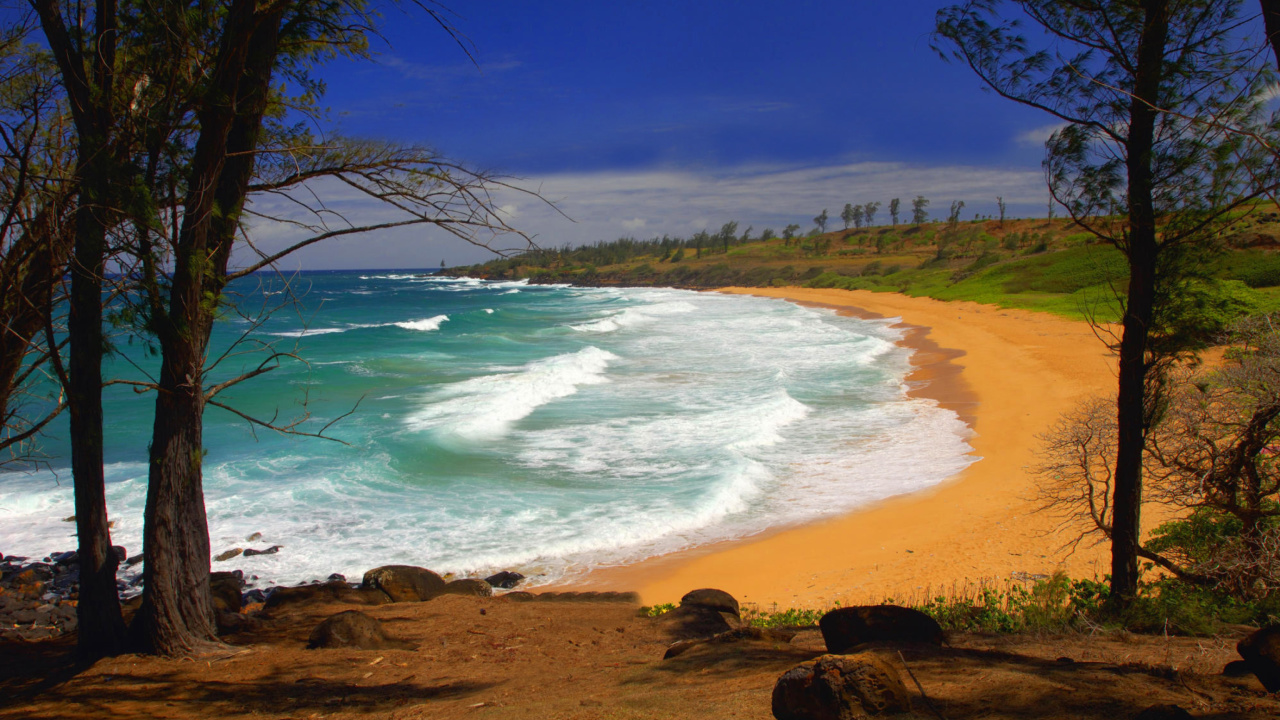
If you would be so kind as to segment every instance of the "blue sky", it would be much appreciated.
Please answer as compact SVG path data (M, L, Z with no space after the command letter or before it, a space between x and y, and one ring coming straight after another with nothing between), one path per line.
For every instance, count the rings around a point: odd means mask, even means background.
M807 227L823 207L836 217L844 204L928 196L934 213L944 213L952 200L965 200L967 213L994 213L995 195L1003 195L1013 215L1045 215L1048 197L1039 163L1052 118L985 93L969 69L942 61L929 47L935 12L947 2L684 0L538 2L500 0L484 3L451 2L457 28L472 44L478 69L446 34L420 11L391 8L384 13L385 43L376 43L373 62L338 62L325 69L331 120L342 133L428 144L459 161L518 178L518 184L539 191L573 221L525 197L502 197L510 222L548 245L575 244L622 236L687 235L731 220L760 229L796 222ZM302 267L412 267L473 262L490 257L485 251L415 230L317 247L300 257Z

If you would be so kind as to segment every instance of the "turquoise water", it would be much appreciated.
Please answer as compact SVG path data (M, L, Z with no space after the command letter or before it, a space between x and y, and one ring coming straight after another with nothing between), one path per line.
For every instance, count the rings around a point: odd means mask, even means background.
M346 444L252 430L242 419L212 406L206 413L206 499L214 554L233 547L282 545L279 554L214 563L215 569L241 568L265 582L290 583L341 572L353 577L378 564L409 563L462 574L513 568L545 583L588 570L837 514L871 501L935 484L971 462L964 423L929 400L906 397L907 356L889 322L854 319L777 300L665 289L594 289L428 278L411 273L310 273L291 280L303 297L261 321L228 313L215 332L216 355L242 334L303 358L230 390L219 398L257 416L295 418L309 411L312 431L355 408L328 432ZM32 556L74 546L73 526L60 520L73 512L64 438L53 436L46 445L53 462L41 472L0 474L0 552ZM139 551L152 399L117 386L108 395L108 492L116 542ZM270 308L285 302L280 280L261 279L237 285L242 307ZM109 372L131 378L155 366L140 343L120 344L135 364L115 360ZM262 354L230 354L212 374L214 383L262 360Z

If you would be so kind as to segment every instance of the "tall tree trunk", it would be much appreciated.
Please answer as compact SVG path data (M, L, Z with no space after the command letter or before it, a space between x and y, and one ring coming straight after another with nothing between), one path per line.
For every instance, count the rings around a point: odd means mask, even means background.
M72 284L69 320L69 385L67 389L80 568L80 589L78 607L78 651L84 661L124 651L126 638L116 586L117 558L112 550L106 508L103 467L102 390L101 367L105 340L102 328L102 282L114 184L121 180L113 172L112 136L115 128L114 97L114 68L118 35L115 0L95 0L93 36L86 55L68 31L56 0L31 0L61 75L78 135L77 179L80 184L71 272Z
M103 459L102 361L104 350L102 302L106 223L103 217L104 190L113 182L101 158L104 152L92 138L81 141L81 174L82 189L76 219L76 238L71 273L71 298L69 322L70 351L68 400L69 404L72 465L80 569L78 614L78 647L80 656L86 660L123 652L127 637L115 581L119 560L112 549L107 513Z
M163 358L153 435L144 539L147 555L143 604L134 629L143 646L162 655L184 655L198 652L217 640L209 583L209 540L202 486L203 373L208 344L253 163L277 48L278 27L284 6L256 17L254 1L235 2L227 20L213 93L226 100L200 114L200 132L193 159L183 223L177 246L169 310L160 333Z
M1126 248L1130 272L1119 357L1117 416L1118 437L1115 470L1112 532L1111 595L1118 608L1126 607L1136 595L1138 580L1138 556L1143 477L1142 464L1147 426L1147 345L1153 317L1159 249L1153 195L1152 153L1154 145L1157 104L1168 25L1167 0L1143 0L1144 22L1139 42L1133 97L1130 102L1130 121L1127 154L1129 209L1129 235Z
M1260 0L1264 22L1264 26L1268 41L1271 46L1278 66L1280 66L1280 0Z

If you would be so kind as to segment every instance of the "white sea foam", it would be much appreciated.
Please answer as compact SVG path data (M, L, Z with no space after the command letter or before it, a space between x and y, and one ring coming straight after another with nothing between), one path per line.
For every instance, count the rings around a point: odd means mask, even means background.
M449 320L448 315L438 315L430 318L412 321L391 323L396 326L405 329L419 331L433 331L438 329L442 323Z
M334 314L317 313L315 323L332 332L422 324L410 329L438 330L447 315L502 309L501 320L474 324L494 334L383 331L374 343L315 343L315 360L307 370L284 369L259 400L289 404L293 395L265 395L302 382L323 388L324 413L365 394L368 402L335 430L351 447L264 437L247 448L243 426L218 414L207 417L206 497L213 553L241 546L252 532L264 534L253 546L282 545L281 553L216 563L215 570L240 568L268 583L294 583L340 572L355 578L374 565L400 562L467 574L513 568L542 584L602 564L620 563L847 511L860 504L937 483L970 463L965 428L952 413L903 394L909 354L892 343L901 334L885 321L863 321L773 300L660 290L536 287L519 298L498 297L523 285L389 275L368 276L366 288L393 287L375 306L346 303ZM74 546L70 476L64 469L60 488L49 474L0 476L0 551L35 555ZM146 464L137 461L110 466L108 494L115 541L137 552L146 493Z
M655 322L667 317L693 312L695 308L691 303L684 301L662 302L624 309L620 312L591 322L571 325L572 329L582 332L612 332L621 328L639 326Z
M406 426L415 431L438 430L449 435L471 440L494 439L504 434L511 425L549 402L575 394L580 386L606 382L605 373L609 363L617 357L613 353L589 346L579 351L535 361L516 371L478 377L447 386L427 398L425 406L405 419Z

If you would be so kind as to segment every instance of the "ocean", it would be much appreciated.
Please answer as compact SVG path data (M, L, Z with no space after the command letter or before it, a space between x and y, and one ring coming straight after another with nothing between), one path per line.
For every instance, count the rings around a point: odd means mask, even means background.
M340 442L265 431L218 407L206 410L205 492L213 555L232 548L280 546L279 553L212 563L215 570L241 569L259 585L299 583L401 562L470 576L510 569L529 575L533 585L569 580L591 570L840 514L872 501L934 485L972 463L967 428L954 413L907 394L908 357L890 321L860 319L771 299L668 289L582 288L443 278L407 272L367 271L248 277L232 287L241 311L226 313L215 329L211 385L260 363L267 351L290 353L277 369L226 391L218 399L253 415L285 421L310 416L300 429L326 432ZM50 459L46 467L0 473L0 553L37 557L76 546L65 420L42 444ZM114 542L139 553L153 397L116 385L107 394L107 479ZM158 364L146 341L121 337L107 376L139 379Z

